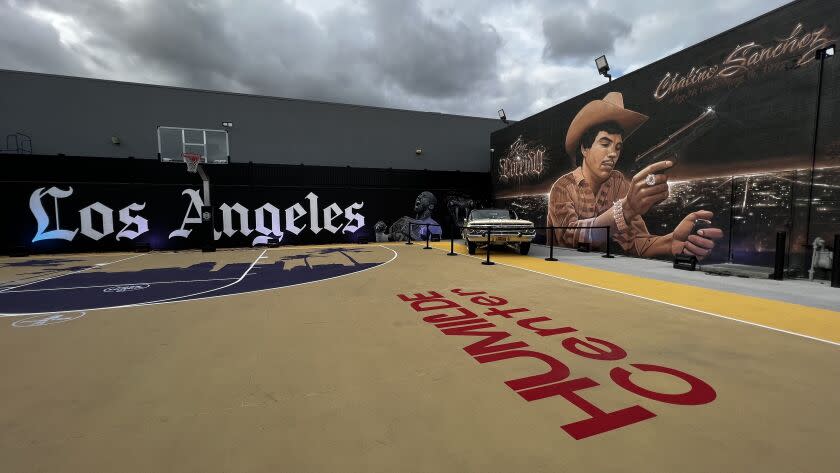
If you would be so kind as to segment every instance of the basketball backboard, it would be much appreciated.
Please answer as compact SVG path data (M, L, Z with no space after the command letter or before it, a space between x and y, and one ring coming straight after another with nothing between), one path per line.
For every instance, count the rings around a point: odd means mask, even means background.
M227 131L221 130L186 128L159 126L157 130L158 144L158 154L160 161L178 164L183 164L185 153L190 154L194 153L200 155L202 164L229 164L229 144Z

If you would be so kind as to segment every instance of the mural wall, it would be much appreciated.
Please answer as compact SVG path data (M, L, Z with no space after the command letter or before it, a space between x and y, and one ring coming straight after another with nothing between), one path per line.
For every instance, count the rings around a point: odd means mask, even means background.
M409 238L420 239L440 237L447 238L455 231L454 225L471 209L490 202L485 173L457 173L314 167L305 170L256 165L208 166L212 209L204 208L202 184L196 174L187 174L182 165L162 164L149 160L128 160L36 157L14 161L14 180L2 182L5 195L0 217L9 224L2 234L2 248L25 247L33 253L80 251L132 250L139 242L163 250L199 248L211 241L215 247L245 247L277 242L282 245L359 242L405 241ZM53 168L65 166L63 176ZM38 178L39 168L43 169L45 176Z
M509 206L541 225L582 227L607 224L613 226L613 248L634 256L672 258L675 253L697 254L705 263L722 262L770 266L773 262L776 232L788 232L789 269L804 275L811 263L811 245L818 236L830 244L840 229L840 95L837 79L840 66L838 58L816 59L815 53L840 39L840 14L833 1L811 0L791 4L492 134L491 172L496 204ZM573 227L555 232L555 244L572 246L583 240L602 245L606 235ZM604 130L604 121L618 126Z

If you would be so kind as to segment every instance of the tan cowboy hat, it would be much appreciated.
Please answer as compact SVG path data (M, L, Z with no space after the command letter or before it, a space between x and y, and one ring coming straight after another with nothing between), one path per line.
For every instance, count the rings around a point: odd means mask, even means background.
M620 92L610 92L601 100L595 100L588 103L579 111L570 124L566 137L565 148L569 156L574 159L577 155L576 150L583 135L591 126L610 121L614 121L620 125L625 132L622 138L626 139L644 123L648 120L648 116L624 108L623 97Z

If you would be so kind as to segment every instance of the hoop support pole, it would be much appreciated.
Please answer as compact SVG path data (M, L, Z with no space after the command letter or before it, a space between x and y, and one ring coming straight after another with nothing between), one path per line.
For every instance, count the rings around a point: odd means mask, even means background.
M197 167L197 171L201 178L203 182L203 205L207 206L211 206L210 193L210 183L209 179L204 170L200 162Z

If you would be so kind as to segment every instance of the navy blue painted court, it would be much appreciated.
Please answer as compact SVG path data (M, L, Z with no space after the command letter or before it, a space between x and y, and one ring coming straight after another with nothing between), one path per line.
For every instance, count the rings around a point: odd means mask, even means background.
M375 267L391 260L396 254L382 246L340 247L272 249L250 249L209 253L155 253L106 258L101 263L80 257L20 258L4 265L4 279L0 284L0 315L7 316L100 309L135 305L182 301L239 294L303 284L347 275ZM183 260L200 260L182 265L172 264L175 258Z

